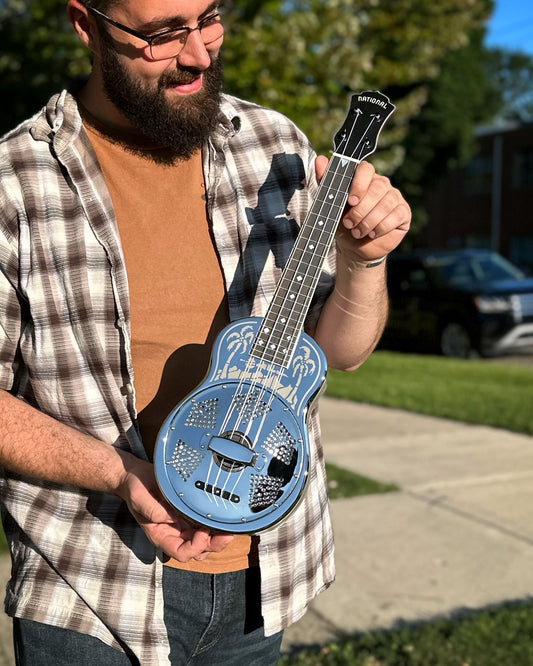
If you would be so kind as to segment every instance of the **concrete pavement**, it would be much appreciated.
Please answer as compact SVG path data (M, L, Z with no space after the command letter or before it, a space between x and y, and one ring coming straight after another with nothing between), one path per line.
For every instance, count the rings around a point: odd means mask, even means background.
M322 644L345 632L350 633L377 628L388 628L400 621L418 621L448 614L460 609L478 609L488 605L533 596L533 438L487 427L473 426L395 410L326 399L322 403L322 426L326 460L377 480L398 484L401 492L332 501L332 515L336 538L337 581L314 602L306 616L286 632L283 647L286 651L294 647Z
M336 538L337 582L315 601L304 618L285 632L283 650L324 643L343 633L390 627L399 621L416 621L444 615L462 608L476 609L491 604L533 596L533 438L486 427L472 426L401 411L322 398L321 410L324 448L328 461L380 481L393 482L401 488L400 492L333 501L332 513ZM9 619L0 614L0 666L13 664ZM8 558L0 558L0 579L5 580L9 572Z

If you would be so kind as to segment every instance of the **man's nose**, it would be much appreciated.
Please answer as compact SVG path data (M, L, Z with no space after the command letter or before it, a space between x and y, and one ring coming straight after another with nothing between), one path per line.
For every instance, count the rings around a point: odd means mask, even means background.
M183 48L177 57L178 63L184 67L194 67L201 70L206 69L211 65L211 55L207 49L205 44L201 36L200 31L196 29L190 32Z

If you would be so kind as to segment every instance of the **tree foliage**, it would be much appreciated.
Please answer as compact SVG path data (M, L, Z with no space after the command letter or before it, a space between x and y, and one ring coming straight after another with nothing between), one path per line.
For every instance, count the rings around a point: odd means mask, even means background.
M292 2L281 0L234 0L230 3L225 55L227 87L231 92L277 109L289 115L307 133L318 150L329 150L331 137L342 122L346 109L348 92L367 89L380 89L391 97L397 109L380 144L388 147L387 156L389 172L402 162L403 154L401 144L407 133L410 120L417 116L427 99L428 83L438 76L443 58L449 53L467 44L470 33L487 19L492 5L492 0L351 0L296 0Z
M485 74L492 87L500 92L502 96L502 105L498 116L505 118L515 118L529 122L533 121L533 58L528 54L518 51L511 51L500 49L491 49L486 52L485 63Z
M394 175L395 182L409 199L414 214L415 230L421 227L426 221L424 202L425 191L433 186L449 171L465 164L473 155L476 149L474 130L476 125L489 122L501 110L503 102L501 89L485 75L484 61L490 56L482 42L482 32L478 30L471 35L469 43L460 49L446 55L442 60L439 75L427 85L427 101L418 115L411 120L408 133L403 143L405 150L405 159Z
M5 0L0 3L0 96L4 101L0 108L0 134L41 108L51 94L63 88L67 81L89 68L88 56L67 21L65 0L31 0L27 3L16 0Z
M424 190L447 169L464 161L472 154L472 126L505 108L522 115L533 111L530 93L533 65L527 56L483 49L483 26L491 12L494 0L275 0L224 0L226 36L224 50L226 91L274 108L288 115L304 130L320 153L331 149L331 138L344 119L350 92L377 88L389 96L397 108L380 140L380 150L373 160L382 172L391 174L406 193L411 203L418 211ZM0 0L0 93L6 101L0 110L0 133L41 108L50 94L64 87L68 80L90 70L89 55L78 41L66 18L66 0Z

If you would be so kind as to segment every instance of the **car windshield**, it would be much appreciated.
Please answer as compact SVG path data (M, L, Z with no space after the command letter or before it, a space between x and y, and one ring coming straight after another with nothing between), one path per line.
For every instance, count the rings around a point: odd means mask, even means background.
M427 266L433 275L435 281L442 286L452 286L457 287L466 286L473 283L507 280L520 280L525 278L524 273L498 254L490 253L477 255L461 256L444 256L440 257L434 256L427 260Z

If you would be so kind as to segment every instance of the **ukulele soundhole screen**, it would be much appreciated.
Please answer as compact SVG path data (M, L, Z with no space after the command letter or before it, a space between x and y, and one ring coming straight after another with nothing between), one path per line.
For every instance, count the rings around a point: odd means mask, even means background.
M257 512L269 507L276 501L279 496L280 490L283 484L283 479L275 477L256 475L252 475L250 481L250 495L249 506L251 511Z
M186 482L191 475L197 468L203 459L204 455L188 445L181 440L178 441L171 458L167 463L173 467L182 478Z
M195 402L192 406L189 414L185 422L185 426L206 429L214 428L216 425L218 410L218 398L211 399L201 402Z
M295 446L295 440L290 434L286 427L281 423L279 423L266 439L263 445L264 449L271 455L288 466L291 462L293 453Z
M259 397L259 393L257 391L244 394L239 394L234 397L234 404L239 413L240 416L243 421L250 421L265 415L270 411L270 407Z

